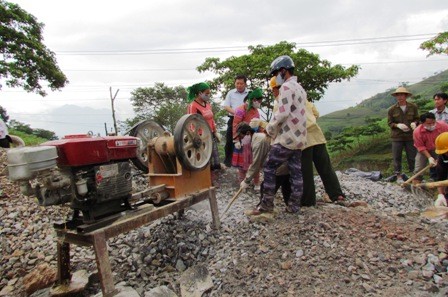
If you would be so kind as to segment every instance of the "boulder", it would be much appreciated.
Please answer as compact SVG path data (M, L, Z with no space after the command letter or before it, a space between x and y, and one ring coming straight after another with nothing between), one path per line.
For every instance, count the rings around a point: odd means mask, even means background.
M204 265L199 265L188 268L182 275L180 279L181 297L200 297L206 292L213 288L213 282L209 273L207 269Z
M24 277L23 280L24 289L27 294L30 295L36 291L50 286L57 280L57 274L55 269L51 268L48 264L45 263L38 266L31 272Z

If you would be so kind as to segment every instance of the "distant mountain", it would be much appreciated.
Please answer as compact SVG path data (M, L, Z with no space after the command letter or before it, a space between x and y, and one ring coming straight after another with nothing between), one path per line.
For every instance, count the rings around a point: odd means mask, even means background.
M319 118L318 123L324 131L329 131L336 134L346 127L365 125L365 121L366 117L374 117L387 118L387 109L396 102L395 98L390 95L396 88L393 88L377 94L363 101L356 106L333 112ZM407 86L407 89L414 95L419 95L423 98L431 99L434 94L440 91L441 86L448 82L448 70L443 71L418 83Z
M112 114L110 109L96 109L88 107L82 107L74 105L65 105L54 109L42 116L37 115L33 115L33 121L38 122L38 127L55 132L59 138L69 134L84 134L90 131L95 135L99 134L103 136L106 134L105 125L106 122L109 133L113 127ZM31 128L36 128L33 124ZM29 122L25 120L24 122Z

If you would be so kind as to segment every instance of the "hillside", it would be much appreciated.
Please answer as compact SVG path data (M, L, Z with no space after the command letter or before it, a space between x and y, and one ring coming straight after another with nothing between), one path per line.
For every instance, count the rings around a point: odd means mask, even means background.
M385 118L387 115L387 110L391 105L395 103L395 99L389 94L396 88L393 88L377 94L363 101L356 106L334 112L321 117L318 121L319 124L324 131L329 131L335 134L339 133L344 127L365 125L365 117L376 117ZM434 94L440 91L441 86L448 82L448 70L443 71L418 83L407 86L408 89L416 96L431 99Z

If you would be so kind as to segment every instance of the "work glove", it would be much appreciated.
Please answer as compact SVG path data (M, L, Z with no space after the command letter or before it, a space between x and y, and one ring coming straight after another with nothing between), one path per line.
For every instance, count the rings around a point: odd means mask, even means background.
M214 135L218 143L220 143L222 139L221 134L219 132L215 132Z
M266 130L267 136L268 134L271 138L275 139L275 138L277 134L277 130L273 125L269 124L266 127L265 132Z
M415 122L412 122L410 125L411 129L414 130L415 130L416 126L417 126Z
M243 180L240 184L240 188L243 189L243 190L248 188L250 184L248 182L247 184L245 180Z
M234 142L234 145L236 149L240 150L242 147L240 142L239 141L235 141L237 142Z
M397 128L398 128L405 132L407 132L411 129L409 127L402 123L398 123L400 124L396 124Z
M254 118L250 121L249 125L252 129L257 128L261 125L260 124L261 120L258 118Z
M430 167L435 167L437 165L437 161L432 157L431 157L429 159L428 157L429 164L432 166Z
M447 202L444 194L438 194L438 198L436 200L434 204L436 206L445 206L445 207L447 206Z

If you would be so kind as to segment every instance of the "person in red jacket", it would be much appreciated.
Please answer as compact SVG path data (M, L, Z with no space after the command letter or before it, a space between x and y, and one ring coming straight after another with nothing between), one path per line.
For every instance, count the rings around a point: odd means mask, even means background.
M202 82L193 85L187 88L188 94L187 101L190 103L187 108L187 112L190 114L199 114L203 116L205 120L208 124L212 132L213 136L213 141L211 161L211 170L221 169L225 168L224 164L221 164L219 160L219 153L217 144L221 141L220 135L216 128L216 125L214 120L214 116L210 102L210 86L206 83Z
M251 164L246 164L243 154L244 149L242 148L243 144L242 140L238 137L237 128L242 124L249 124L251 120L260 117L258 109L261 105L263 94L261 89L258 88L254 90L249 92L242 105L238 106L235 110L233 122L233 130L232 134L234 135L233 143L234 141L234 151L232 157L232 166L237 167L238 169L238 179L240 183L245 178L247 167ZM255 189L259 192L260 186L259 174L257 173L254 179Z
M434 168L437 164L437 155L435 151L435 140L442 132L448 132L448 125L443 121L436 121L435 114L430 112L421 115L420 118L421 125L415 128L413 132L414 145L418 151L415 160L415 165L414 174L422 170L428 163L431 164L430 175L431 179L436 180L437 176L435 168ZM413 180L414 185L422 182L422 176L419 176Z

